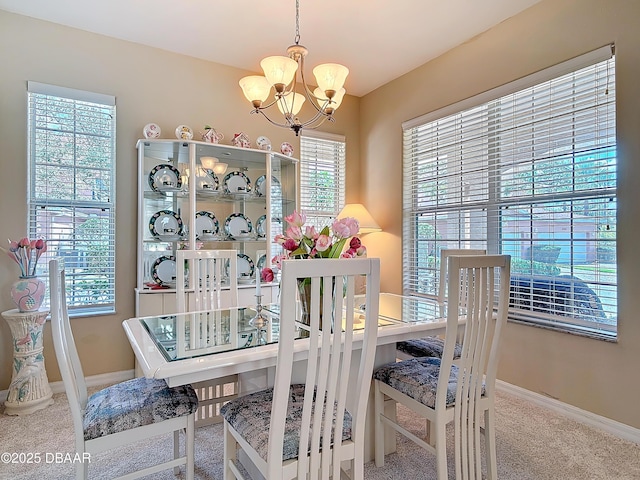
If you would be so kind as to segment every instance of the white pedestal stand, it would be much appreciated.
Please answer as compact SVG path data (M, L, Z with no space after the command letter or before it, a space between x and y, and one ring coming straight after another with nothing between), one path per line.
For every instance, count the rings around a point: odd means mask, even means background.
M52 394L44 364L43 347L43 331L48 311L27 312L23 313L13 309L2 313L10 328L13 338L13 361L12 378L5 404L5 413L9 415L29 414L53 404Z

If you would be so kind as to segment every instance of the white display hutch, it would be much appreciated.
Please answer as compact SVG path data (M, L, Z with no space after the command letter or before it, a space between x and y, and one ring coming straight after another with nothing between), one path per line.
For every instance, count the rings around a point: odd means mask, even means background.
M247 276L247 267L270 266L270 261L280 248L272 239L286 227L284 218L296 209L297 197L298 160L275 152L193 141L158 139L142 139L137 142L138 156L138 222L136 316L176 313L175 286L171 284L171 270L177 249L198 247L204 249L236 249L239 254L239 271L245 273L238 285L240 306L255 306L255 275ZM213 157L228 165L226 172L217 176L202 167L202 157ZM266 304L277 300L277 282L261 285L262 301ZM244 227L237 236L229 235L224 225L231 216L227 230L237 233L237 222L251 223L251 233ZM213 215L217 219L219 231L210 233ZM225 177L229 174L233 175L225 182Z

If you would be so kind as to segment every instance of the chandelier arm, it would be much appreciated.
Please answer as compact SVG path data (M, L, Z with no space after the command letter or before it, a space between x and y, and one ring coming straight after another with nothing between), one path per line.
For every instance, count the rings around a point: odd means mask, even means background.
M321 116L315 116L314 119L309 120L303 124L300 124L299 127L301 129L305 128L308 129L312 129L310 130L317 128L327 121L334 122L335 122L335 118L324 115L319 115ZM312 124L312 120L314 120L315 118L318 122Z
M266 104L261 105L261 106L256 108L255 110L256 112L259 111L270 108L272 106L276 104L279 99L277 96L271 103L264 105Z
M315 122L319 119L324 119L321 121L323 121L330 117L322 111L318 111L313 117L309 119L304 122L298 122L296 123L302 127L310 128L309 127L309 125L313 124Z
M285 128L292 128L292 125L288 123L279 123L274 121L268 117L264 111L257 109L258 110L254 110L250 113L258 113L262 115L268 122L276 126L282 127Z
M263 111L259 109L254 110L250 113L259 113L270 123L276 126L293 129L297 135L300 130L304 128L314 129L318 127L328 120L335 123L335 119L331 116L326 115L318 112L310 119L304 122L298 122L292 121L292 116L284 116L288 123L280 123L273 120Z
M304 57L301 57L299 63L299 69L302 82L307 100L308 100L319 114L323 115L327 115L323 110L330 104L328 98L321 107L318 106L315 100L322 100L314 94L307 85L304 74Z

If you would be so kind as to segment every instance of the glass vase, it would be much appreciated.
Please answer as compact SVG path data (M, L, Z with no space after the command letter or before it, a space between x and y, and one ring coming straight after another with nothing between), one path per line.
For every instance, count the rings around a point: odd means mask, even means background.
M310 327L311 297L311 278L301 278L297 280L298 292L301 309L301 323ZM323 310L323 304L324 290L321 285L320 293L319 308L319 329L322 330ZM335 294L335 279L333 279L331 291L327 292L332 298L332 306L333 304L333 297Z
M11 292L11 297L20 312L33 312L38 310L42 304L45 296L45 283L36 276L22 276L12 285Z

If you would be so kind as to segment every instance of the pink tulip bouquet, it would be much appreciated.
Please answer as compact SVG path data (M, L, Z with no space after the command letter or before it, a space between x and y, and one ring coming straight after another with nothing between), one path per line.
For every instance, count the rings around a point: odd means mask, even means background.
M8 239L9 247L7 254L11 258L19 265L21 273L21 277L35 276L38 261L42 254L47 251L47 245L45 240L41 239L34 240L30 240L26 237L17 242Z
M284 234L277 235L274 240L283 247L284 253L274 258L273 263L280 268L280 262L284 259L329 258L352 258L366 254L366 248L357 235L359 231L359 222L354 218L350 217L334 220L330 227L326 226L319 232L312 226L304 226L306 219L306 214L295 211L285 219L289 225Z

